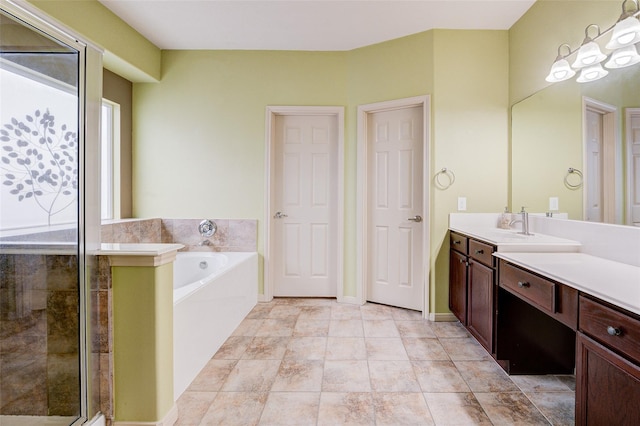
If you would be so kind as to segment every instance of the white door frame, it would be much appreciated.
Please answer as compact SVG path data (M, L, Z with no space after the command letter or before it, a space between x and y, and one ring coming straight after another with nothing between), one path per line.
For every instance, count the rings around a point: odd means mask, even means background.
M430 204L430 169L429 165L430 151L430 95L408 98L363 105L358 106L357 155L357 204L356 217L360 220L357 229L357 248L356 295L351 302L360 304L364 304L367 299L367 249L370 245L368 232L367 211L368 202L367 195L367 174L368 136L367 127L369 114L397 109L416 107L422 107L423 113L423 205L422 209L425 219L424 223L422 247L423 251L422 267L423 271L423 295L422 314L425 319L429 314L429 293L430 237L430 227L431 217L429 208Z
M617 127L618 119L618 111L615 106L587 97L583 97L583 172L587 174L587 111L590 110L598 113L602 115L603 134L602 147L602 219L604 223L615 223L618 204L616 201L617 196L616 191L616 176L615 172L616 158L616 141L618 137ZM583 218L587 217L587 179L583 179Z
M632 141L633 139L632 134L631 119L632 115L636 115L640 114L640 108L625 108L625 139L627 163L626 168L626 210L627 210L625 215L626 219L625 224L628 225L633 226L632 216L633 192L634 186L632 170L633 170L633 150Z
M264 222L266 226L266 234L264 260L264 271L263 275L264 291L259 297L259 301L269 301L273 299L274 286L271 256L274 251L274 224L271 219L273 200L275 193L273 186L275 169L274 164L275 122L276 116L332 116L336 118L338 138L337 143L337 162L336 167L338 172L337 181L336 208L337 225L336 236L337 236L335 256L336 256L336 270L337 300L341 301L344 292L343 283L344 257L343 253L344 241L344 107L304 106L267 106L265 123L266 131L265 162L266 183L265 210Z

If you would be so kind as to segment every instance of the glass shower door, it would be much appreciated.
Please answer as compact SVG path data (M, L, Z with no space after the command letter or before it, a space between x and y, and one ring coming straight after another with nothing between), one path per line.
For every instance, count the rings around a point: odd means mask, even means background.
M82 351L82 281L80 272L83 266L79 175L80 163L82 92L80 81L82 52L30 26L16 17L2 11L0 15L0 425L45 424L69 425L78 420L82 412L81 357Z

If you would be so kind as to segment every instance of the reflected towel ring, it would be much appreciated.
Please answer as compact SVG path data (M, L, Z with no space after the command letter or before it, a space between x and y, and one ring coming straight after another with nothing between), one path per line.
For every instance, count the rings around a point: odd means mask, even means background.
M567 188L572 189L577 189L583 186L583 175L581 171L577 169L573 168L570 167L567 172L564 179L564 183ZM574 184L573 184L569 182L569 177L573 174L574 174L578 176L578 182Z
M447 189L454 184L456 178L454 172L450 170L445 167L440 170L440 171L436 173L434 179L436 187L443 190ZM445 175L449 181L444 183L439 180L441 175Z

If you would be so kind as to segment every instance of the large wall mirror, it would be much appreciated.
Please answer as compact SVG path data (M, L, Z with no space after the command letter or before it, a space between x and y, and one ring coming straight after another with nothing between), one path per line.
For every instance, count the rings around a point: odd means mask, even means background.
M640 226L640 64L626 68L613 70L604 78L588 83L578 83L573 79L551 85L518 103L512 107L511 186L511 207L515 210L525 205L532 212L556 211L566 213L570 219ZM557 210L552 204L557 198Z

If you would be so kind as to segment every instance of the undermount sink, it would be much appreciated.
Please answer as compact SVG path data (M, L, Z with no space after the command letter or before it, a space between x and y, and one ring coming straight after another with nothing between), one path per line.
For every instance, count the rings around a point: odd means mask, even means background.
M516 230L508 229L501 229L490 229L489 233L495 234L497 238L504 239L524 240L534 238L535 234L526 235Z
M518 229L484 228L477 228L472 231L459 230L462 232L492 244L496 246L498 252L575 252L579 251L580 243L576 241L566 239L543 234L533 233L530 235L525 235Z

